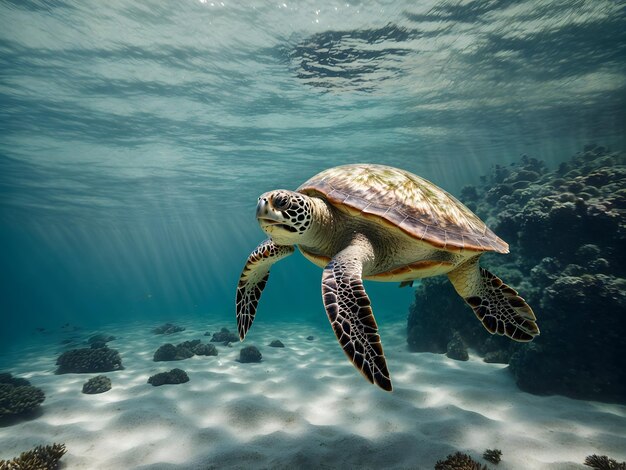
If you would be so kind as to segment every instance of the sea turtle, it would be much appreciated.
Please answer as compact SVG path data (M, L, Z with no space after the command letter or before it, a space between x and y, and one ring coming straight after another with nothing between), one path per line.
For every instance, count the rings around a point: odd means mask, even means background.
M337 338L347 356L369 381L390 392L392 386L376 323L362 279L377 281L398 281L405 284L419 278L446 274L458 293L472 309L487 330L523 342L532 340L539 332L532 309L516 292L497 277L479 266L479 257L486 251L509 253L508 244L495 235L477 216L455 198L429 181L403 170L387 166L370 164L355 164L330 168L314 176L294 191L278 189L259 196L256 212L257 221L269 238L258 245L248 258L237 286L236 311L239 338L243 340L254 319L260 297L268 279L271 265L294 252L294 245L312 262L323 269L322 282L323 303Z

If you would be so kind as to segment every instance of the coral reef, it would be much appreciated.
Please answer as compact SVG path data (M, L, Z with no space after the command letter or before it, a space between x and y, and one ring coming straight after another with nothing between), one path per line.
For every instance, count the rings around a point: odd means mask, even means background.
M221 328L220 332L214 333L212 337L211 342L216 342L227 343L239 341L239 337L235 334L230 332L227 328Z
M20 456L11 460L0 460L0 470L54 470L58 468L59 461L63 455L67 452L65 444L55 444L44 446L38 446L31 450L21 453Z
M111 381L107 376L100 375L90 379L83 385L82 389L82 393L87 394L96 394L103 393L111 389Z
M188 382L189 378L187 374L184 370L178 368L174 368L168 372L164 372L156 374L148 378L148 383L154 386L160 386L166 384L179 384Z
M59 366L56 372L57 374L72 373L83 373L106 372L123 369L121 358L117 350L105 348L92 349L90 348L76 349L65 352L57 359L56 364Z
M609 458L606 456L600 456L593 454L594 455L587 456L585 460L584 465L588 466L596 470L626 470L626 462L619 463L613 459Z
M262 356L261 352L259 351L257 347L253 346L247 346L240 350L239 362L244 363L248 363L261 362Z
M459 198L509 244L511 253L506 256L487 254L480 260L484 266L521 293L537 314L541 335L531 343L515 343L507 338L489 335L444 276L422 280L417 287L415 301L410 310L407 325L407 339L410 350L445 353L456 331L467 346L484 356L487 362L509 363L518 385L523 390L540 394L561 394L576 398L626 402L626 370L616 358L626 357L626 344L620 336L626 326L626 293L626 156L610 152L604 148L591 145L552 172L539 160L527 157L510 167L496 166L491 175L482 178L482 187L464 187Z
M436 462L435 466L435 470L488 470L488 467L475 461L469 456L460 452L456 452L455 454L448 455L445 460Z
M152 330L154 334L171 334L179 332L185 331L184 327L177 326L170 323L166 323Z
M273 340L269 345L270 347L283 348L284 348L284 344L279 340Z
M191 357L195 355L214 356L218 354L218 352L215 346L211 344L202 344L200 340L195 340L191 341L186 341L175 346L175 345L168 343L160 346L154 354L153 359L155 361L168 361L183 360Z
M500 450L496 449L487 449L483 454L483 458L488 461L492 463L497 464L501 461L502 452Z
M45 395L43 391L36 387L32 386L28 380L20 378L15 378L9 373L0 373L0 418L25 414L37 408L45 399Z

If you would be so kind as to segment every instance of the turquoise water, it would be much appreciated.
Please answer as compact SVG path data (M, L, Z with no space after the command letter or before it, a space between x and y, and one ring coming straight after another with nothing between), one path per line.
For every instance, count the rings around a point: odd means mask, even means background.
M0 459L10 459L35 446L65 443L62 469L346 468L428 469L458 449L485 463L484 449L502 449L501 469L584 469L585 458L595 453L626 461L626 373L623 368L626 289L626 6L616 0L495 0L259 1L0 0ZM257 196L275 188L293 189L327 167L361 162L395 166L426 178L467 204L511 247L510 255L486 254L480 264L520 292L535 312L541 334L530 343L516 343L488 332L443 276L399 290L398 283L365 282L384 346L394 390L391 394L366 382L341 351L321 302L321 270L297 253L275 265L246 342L209 341L224 326L236 332L235 291L247 255L266 237L256 221ZM492 288L524 317L526 336L537 333L526 303L485 273ZM185 369L190 381L156 388L147 380L174 367ZM97 396L83 393L85 381L105 372L113 385ZM464 294L487 329L499 327L485 311L485 300ZM263 354L261 365L242 362L241 349L256 344ZM165 321L187 328L172 335L152 334ZM117 337L96 342L89 350L88 339L97 332ZM268 346L279 338L285 348Z
M256 199L261 192L280 187L292 189L320 170L340 163L372 162L398 166L422 176L458 196L463 185L474 184L496 164L509 164L525 153L543 159L552 169L591 141L622 150L625 143L625 16L623 6L614 1L520 2L225 2L200 1L162 2L33 1L0 2L0 182L1 344L5 347L33 335L36 327L54 329L68 323L89 329L114 321L213 317L234 325L234 287L248 252L264 237L254 218ZM266 321L299 318L326 323L319 294L320 271L297 255L275 266L260 311ZM414 292L391 285L368 285L379 318L405 319Z

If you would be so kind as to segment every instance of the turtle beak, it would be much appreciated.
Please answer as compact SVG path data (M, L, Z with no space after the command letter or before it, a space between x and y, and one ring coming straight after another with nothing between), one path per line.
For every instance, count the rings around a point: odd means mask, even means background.
M256 219L260 219L267 216L268 212L268 208L269 204L267 198L261 197L259 197L256 209Z
M277 215L272 208L268 198L265 194L259 197L256 209L256 217L261 226L264 227L271 225L279 224L280 223L277 219Z

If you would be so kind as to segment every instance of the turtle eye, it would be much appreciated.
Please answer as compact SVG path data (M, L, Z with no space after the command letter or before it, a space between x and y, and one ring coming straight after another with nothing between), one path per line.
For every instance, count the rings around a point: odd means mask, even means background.
M289 203L289 199L286 195L282 194L275 195L272 201L275 208L279 210L283 210L288 208L290 204Z

